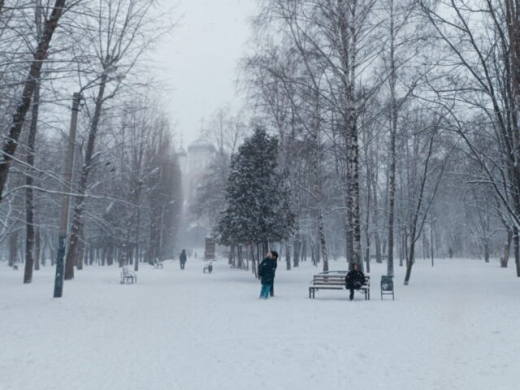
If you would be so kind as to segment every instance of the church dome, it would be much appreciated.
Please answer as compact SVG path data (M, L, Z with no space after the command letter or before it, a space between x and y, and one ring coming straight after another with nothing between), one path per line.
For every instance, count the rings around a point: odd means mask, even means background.
M201 151L215 152L215 147L208 141L202 138L199 138L188 146L188 152Z

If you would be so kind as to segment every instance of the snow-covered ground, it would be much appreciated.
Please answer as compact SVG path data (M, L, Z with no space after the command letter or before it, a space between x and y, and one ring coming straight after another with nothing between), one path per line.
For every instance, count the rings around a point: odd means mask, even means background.
M213 274L202 274L202 260L190 259L182 272L177 261L167 261L163 270L143 266L136 285L119 285L119 268L89 267L77 273L74 281L65 283L63 299L52 299L54 270L49 267L35 273L33 285L22 285L22 270L14 271L0 263L0 390L176 390L331 389L440 390L514 390L520 387L520 318L519 301L520 283L512 269L500 269L497 264L473 260L438 260L434 269L421 259L415 265L410 286L402 286L403 268L396 267L396 301L379 299L379 281L385 265L372 264L372 300L365 302L360 294L354 302L346 301L346 291L318 292L315 300L308 300L308 283L316 269L308 262L289 272L281 261L276 276L276 298L266 301L258 300L260 285L248 272L228 268L224 261L216 262ZM346 269L345 262L332 262L331 269Z

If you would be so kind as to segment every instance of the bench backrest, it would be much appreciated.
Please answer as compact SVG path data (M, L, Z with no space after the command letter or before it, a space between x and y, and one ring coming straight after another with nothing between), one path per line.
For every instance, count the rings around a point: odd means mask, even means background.
M341 275L314 275L313 278L313 282L311 282L315 285L339 285L344 286L345 284L345 276Z
M318 274L320 275L314 275L313 278L312 284L317 285L315 284L326 285L340 285L344 286L345 284L345 279L346 275ZM364 285L369 285L370 281L370 277L369 275L365 275L365 280Z

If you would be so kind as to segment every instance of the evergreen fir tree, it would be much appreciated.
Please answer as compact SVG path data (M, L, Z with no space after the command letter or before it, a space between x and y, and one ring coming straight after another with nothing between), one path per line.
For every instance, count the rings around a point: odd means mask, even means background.
M276 138L268 135L264 129L256 128L254 134L246 139L236 155L232 158L231 167L226 189L226 198L227 206L221 214L215 230L215 235L219 243L224 245L243 244L260 244L287 239L290 234L294 224L294 215L289 206L289 193L282 175L278 169L278 142Z

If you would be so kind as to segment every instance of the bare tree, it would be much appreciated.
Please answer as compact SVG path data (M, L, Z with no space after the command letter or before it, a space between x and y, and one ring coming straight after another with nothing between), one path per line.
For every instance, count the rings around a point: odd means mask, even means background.
M88 136L78 188L78 194L74 210L65 268L65 280L73 279L79 240L78 236L83 224L83 212L89 175L94 163L94 151L104 104L118 93L122 84L121 72L129 74L146 50L161 36L167 31L152 18L151 12L154 2L142 0L101 0L97 9L93 9L92 15L107 14L107 17L91 18L86 19L83 29L87 36L94 60L91 64L94 82L90 76L89 83L96 87L97 91L93 101L93 110L89 126ZM109 81L115 81L115 86L110 90ZM94 29L88 28L91 24L98 27Z
M17 105L12 117L12 121L2 149L2 154L0 164L0 202L2 201L4 190L12 161L17 148L20 135L26 115L30 107L37 81L40 77L41 69L47 57L48 50L53 36L62 15L65 10L65 0L56 0L49 17L45 20L43 30L33 57L27 76L23 85L23 89L19 103Z

